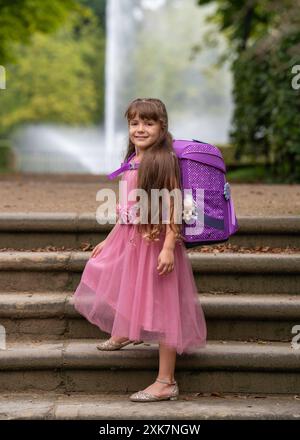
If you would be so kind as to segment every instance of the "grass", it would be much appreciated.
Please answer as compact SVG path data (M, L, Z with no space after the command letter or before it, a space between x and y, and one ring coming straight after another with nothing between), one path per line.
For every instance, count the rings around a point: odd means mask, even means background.
M265 183L270 183L274 182L274 178L268 173L268 169L263 165L257 165L253 166L245 167L226 172L226 176L227 180L233 183L258 183L256 182Z

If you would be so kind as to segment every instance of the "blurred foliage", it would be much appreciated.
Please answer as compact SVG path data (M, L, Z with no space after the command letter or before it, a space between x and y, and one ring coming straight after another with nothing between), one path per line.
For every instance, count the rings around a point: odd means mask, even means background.
M15 61L15 54L13 50L13 43L18 42L22 42L22 44L30 44L31 36L37 32L50 33L56 30L68 17L71 11L81 10L83 14L83 9L76 0L42 0L0 0L0 64L4 65L8 62Z
M270 26L276 26L279 18L277 13L275 4L277 0L274 1L268 0L198 0L198 5L206 5L212 3L216 5L216 12L210 16L209 21L217 24L219 29L223 32L231 43L231 48L237 51L241 51L245 49L249 40L255 40L263 36ZM281 3L290 4L294 2L291 0L281 0Z
M263 155L267 163L271 163L270 172L274 181L281 182L300 182L300 126L299 122L300 102L300 90L292 89L292 66L300 64L300 0L265 0L261 1L253 0L245 2L234 0L216 0L217 12L213 20L218 22L220 30L224 32L230 43L235 55L232 65L234 83L233 92L235 108L233 119L233 127L231 133L231 141L236 147L235 157L240 160L249 155L255 160ZM199 5L203 5L212 2L209 0L198 0Z
M14 159L13 154L10 143L11 142L7 139L0 139L0 171L1 173L6 170L8 171L13 168L13 163Z
M225 144L215 143L214 145L221 151L226 167L232 168L241 165L241 166L250 165L257 163L261 163L261 164L265 163L265 157L261 154L262 155L257 155L254 159L251 153L247 154L244 154L238 161L236 158L236 149L235 145L231 144Z
M103 117L104 85L104 69L105 35L92 11L87 9L84 14L80 12L73 12L69 17L67 22L54 34L48 35L38 32L31 36L31 45L15 44L13 49L17 62L8 65L6 70L7 78L7 89L1 92L0 121L0 134L7 134L15 127L21 123L32 122L53 122L75 124L87 124L99 122Z
M300 41L300 27L293 33L289 31L286 35L278 35L279 40L275 44L270 40L263 45L261 41L243 53L234 63L235 80L233 93L236 106L233 119L232 140L237 147L236 154L237 158L250 154L255 160L258 155L264 155L266 162L272 164L271 171L276 181L293 182L300 182L300 126L299 122L300 106L300 90L294 90L291 85L293 76L292 71L292 66L299 63L299 56L293 50Z
M106 5L107 1L105 0L79 0L79 1L82 5L87 7L91 9L94 13L94 14L97 18L101 27L104 31L106 34Z
M266 173L266 165L254 165L256 166L243 167L237 168L239 169L229 170L226 174L227 180L233 183L259 183L257 182L264 183L272 183L273 181L272 177L268 172Z

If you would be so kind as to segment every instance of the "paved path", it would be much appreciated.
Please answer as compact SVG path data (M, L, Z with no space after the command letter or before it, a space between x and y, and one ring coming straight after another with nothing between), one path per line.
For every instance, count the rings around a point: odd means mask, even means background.
M117 185L111 181L105 182L102 176L80 175L53 175L14 175L0 176L0 212L74 212L79 213L86 212L95 213L100 204L96 199L96 194L99 189L107 187L118 189ZM256 184L232 184L232 193L237 216L265 216L300 215L300 185Z

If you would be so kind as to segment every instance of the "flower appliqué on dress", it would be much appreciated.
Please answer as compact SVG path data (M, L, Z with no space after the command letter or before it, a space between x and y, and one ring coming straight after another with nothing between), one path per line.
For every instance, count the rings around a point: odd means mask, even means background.
M116 208L118 216L119 215L121 224L137 224L137 212L139 208L138 204L135 204L130 207L126 206L121 206L118 202Z

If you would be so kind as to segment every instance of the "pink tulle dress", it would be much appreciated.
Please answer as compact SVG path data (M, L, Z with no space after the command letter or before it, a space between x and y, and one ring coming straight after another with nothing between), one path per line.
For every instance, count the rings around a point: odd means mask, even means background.
M148 242L137 230L137 225L133 223L135 210L134 202L126 201L125 205L118 204L119 220L107 236L104 247L96 257L91 257L86 264L79 284L72 298L75 309L89 321L114 337L125 337L131 340L140 340L157 343L161 342L171 348L175 349L178 354L189 353L206 345L207 330L204 314L199 301L190 261L183 242L176 242L174 253L174 269L169 273L160 276L157 269L159 255L163 246L165 234L162 230L158 241ZM123 172L122 181L126 179L128 193L137 186L137 169L131 169Z

